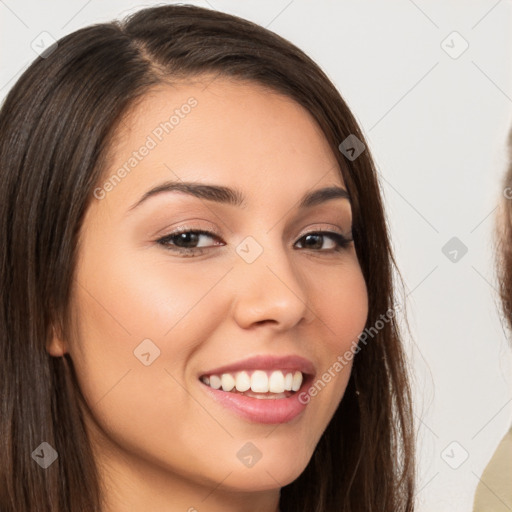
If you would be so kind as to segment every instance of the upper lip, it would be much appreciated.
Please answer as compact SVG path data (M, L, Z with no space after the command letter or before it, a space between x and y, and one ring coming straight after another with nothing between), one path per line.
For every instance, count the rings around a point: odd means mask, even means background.
M267 355L258 355L242 360L209 370L201 373L201 376L208 375L219 375L223 373L230 373L245 370L287 370L300 371L305 375L315 375L315 368L312 362L300 356L294 355L279 356Z

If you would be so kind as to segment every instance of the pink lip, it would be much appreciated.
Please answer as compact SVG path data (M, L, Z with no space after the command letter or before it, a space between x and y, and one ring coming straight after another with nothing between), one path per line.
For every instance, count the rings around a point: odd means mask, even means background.
M315 375L315 368L312 362L302 357L294 355L282 356L261 355L254 356L244 360L203 372L198 376L207 375L220 375L223 373L230 373L245 370L287 370L300 371L304 374L311 375Z
M299 415L306 407L309 401L308 389L313 379L313 376L307 376L303 382L301 388L288 398L270 399L259 399L243 395L238 393L226 392L221 389L217 390L212 388L201 382L200 385L210 397L225 407L231 410L241 417L255 423L268 424L287 423Z

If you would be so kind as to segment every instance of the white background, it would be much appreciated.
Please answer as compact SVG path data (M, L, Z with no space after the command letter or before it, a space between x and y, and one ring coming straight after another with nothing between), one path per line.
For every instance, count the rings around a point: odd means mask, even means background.
M229 1L189 2L235 14L259 23L289 39L316 60L335 83L362 125L378 167L397 259L406 286L408 314L412 336L406 338L413 365L418 441L418 512L470 511L478 478L512 421L512 356L497 310L496 282L494 277L492 230L496 205L502 196L501 178L506 168L505 140L512 121L512 1L477 1L409 0L374 2L368 0L332 1ZM43 30L57 38L91 23L104 22L158 2L141 3L115 0L20 2L4 0L0 4L0 100L4 97L19 75L36 56L30 45ZM468 253L452 263L440 249L454 236L468 248ZM446 51L458 54L465 44L455 31L470 45L466 51L454 59ZM466 451L469 457L456 470L449 466L461 461Z

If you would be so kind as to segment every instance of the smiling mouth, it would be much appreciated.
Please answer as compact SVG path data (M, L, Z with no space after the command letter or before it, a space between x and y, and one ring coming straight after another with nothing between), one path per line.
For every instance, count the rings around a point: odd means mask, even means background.
M235 394L239 394L250 397L260 399L277 399L288 398L296 393L300 388L306 375L300 371L282 370L246 370L248 371L228 372L220 374L204 375L200 377L200 381L207 386L213 389Z

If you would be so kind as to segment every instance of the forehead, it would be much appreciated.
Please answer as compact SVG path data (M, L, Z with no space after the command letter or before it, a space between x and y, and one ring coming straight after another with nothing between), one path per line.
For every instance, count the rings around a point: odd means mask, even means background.
M337 161L323 133L310 113L291 98L270 90L258 84L225 78L208 79L204 78L173 85L159 85L141 97L120 123L113 140L105 180L124 167L123 180L114 192L118 196L134 196L137 192L163 180L178 179L228 184L251 193L283 194L296 188L301 191L325 184L344 185Z

